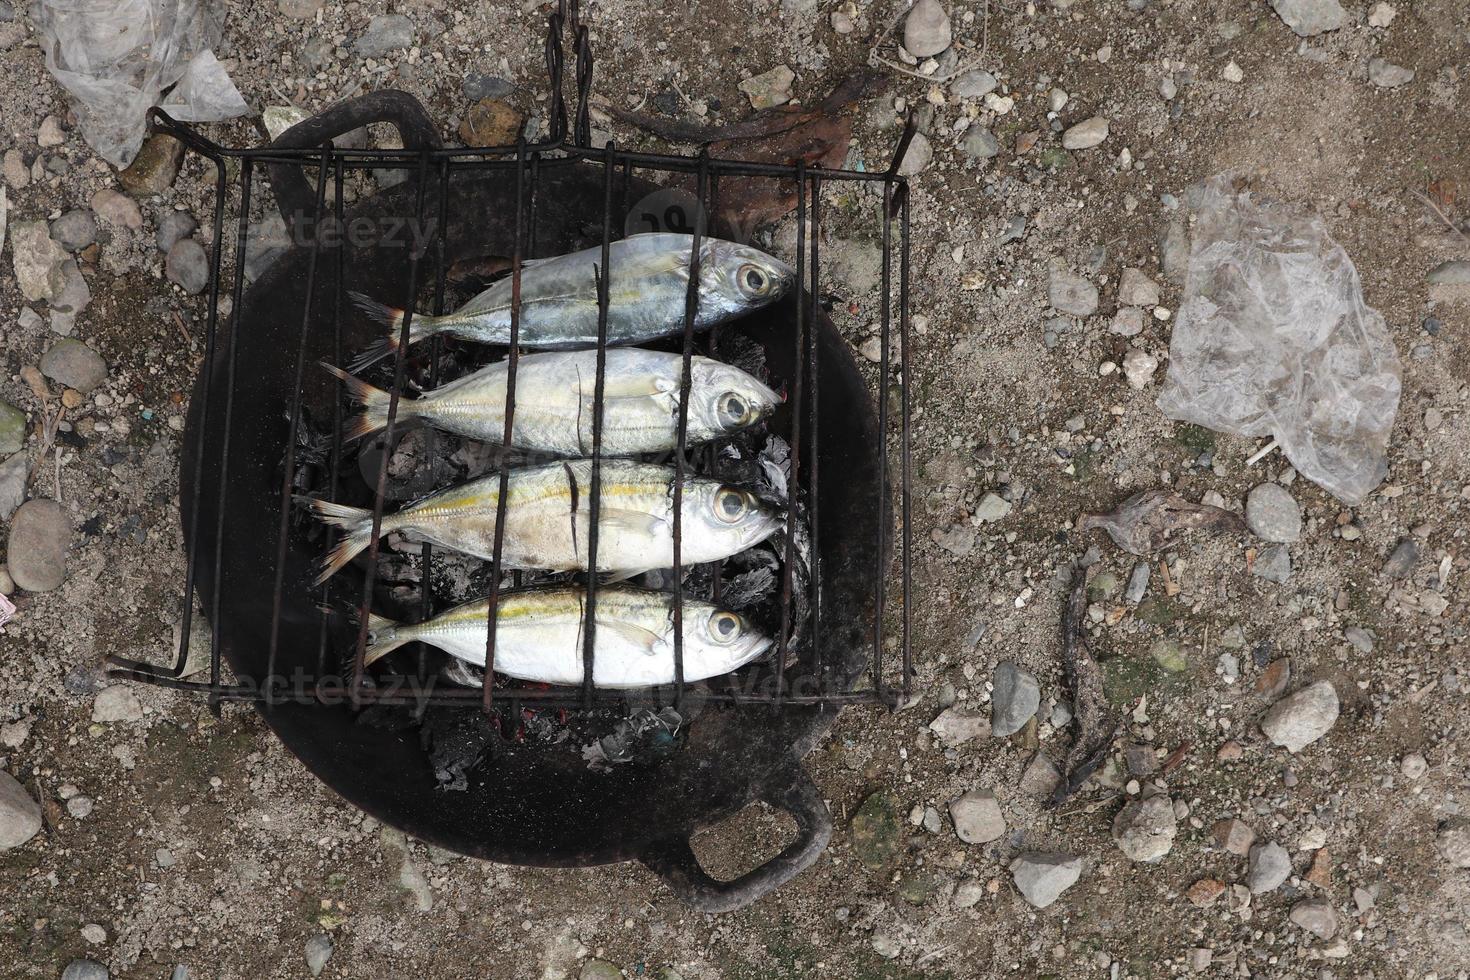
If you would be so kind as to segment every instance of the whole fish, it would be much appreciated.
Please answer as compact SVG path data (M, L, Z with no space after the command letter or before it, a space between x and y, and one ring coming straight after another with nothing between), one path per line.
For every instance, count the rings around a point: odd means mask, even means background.
M597 272L602 263L601 246L550 258L522 262L519 345L532 349L574 349L595 346L598 338L597 275L606 274L608 293L607 339L610 344L631 344L682 333L693 241L689 234L645 233L610 242L608 269ZM694 328L701 330L779 301L795 283L795 271L784 262L749 246L707 237L701 240L698 305ZM458 309L440 316L415 313L410 322L409 344L440 334L477 342L507 345L510 341L512 278L506 276ZM387 336L366 350L350 366L354 372L396 351L405 312L355 292L352 299L368 314L387 327Z
M507 676L545 684L574 685L583 682L583 634L586 594L581 588L544 588L503 593L498 601L494 671ZM672 684L675 680L673 598L672 594L623 586L607 586L597 590L593 680L594 687L620 689ZM693 682L728 673L763 655L773 643L738 614L702 601L684 600L682 624L684 680ZM484 666L486 653L488 598L458 606L420 624L400 624L375 615L368 618L369 637L365 663L370 664L407 643L422 641L472 665Z
M567 456L592 455L596 365L596 351L529 354L519 358L512 447ZM631 348L615 348L606 352L602 452L615 456L675 449L682 355ZM725 436L757 423L779 403L780 397L751 375L722 362L695 355L692 359L687 440L689 446ZM499 443L503 438L508 362L500 361L412 399L399 400L397 419L418 419L437 428L474 439ZM365 410L348 423L346 438L360 437L385 426L390 395L334 367L323 365L346 384L350 394Z
M511 470L507 475L506 521L502 544L503 569L583 570L588 569L592 460L579 459ZM597 569L621 577L673 565L673 467L610 458L601 464ZM747 491L694 475L685 478L681 503L681 560L688 564L720 560L765 540L782 524L776 508ZM401 531L450 549L488 560L492 559L501 475L494 474L433 494L381 518L380 533ZM372 511L322 500L301 498L321 519L347 532L325 560L316 584L325 581L371 543Z

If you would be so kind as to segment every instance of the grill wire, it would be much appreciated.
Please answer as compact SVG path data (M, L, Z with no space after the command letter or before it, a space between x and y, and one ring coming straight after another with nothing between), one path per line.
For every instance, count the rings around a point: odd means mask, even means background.
M329 177L335 228L344 229L343 196L345 173L416 169L415 217L422 228L431 173L438 184L438 217L433 245L433 314L445 311L445 240L451 176L462 171L512 170L516 204L504 435L508 446L514 418L522 265L535 248L535 210L542 165L592 164L602 171L601 261L597 267L598 333L593 409L588 567L597 566L608 305L615 174L621 171L623 213L633 168L656 175L694 175L697 202L684 313L673 505L673 646L675 679L668 702L680 711L688 698L708 703L834 705L875 701L897 707L912 694L911 605L909 202L907 180L897 172L915 130L906 126L887 170L874 172L712 158L707 148L694 156L593 148L589 116L593 61L587 26L570 0L578 109L570 135L563 86L563 32L568 23L568 0L560 0L549 21L545 52L550 98L546 139L499 147L384 150L258 147L241 149L221 146L155 108L150 111L149 132L169 134L215 165L216 173L203 380L198 395L199 468L204 469L205 431L212 412L224 412L215 542L223 542L233 406L237 391L235 332L246 308L244 268L255 165L291 164L315 175L311 234L306 250L306 301L301 312L283 477L266 683L231 683L223 680L220 589L223 547L214 549L214 595L198 597L210 616L209 681L184 680L192 633L203 479L193 483L178 652L171 667L111 656L112 676L207 696L213 711L224 701L280 701L275 681L307 349L312 330L330 323L333 363L343 364L343 294L347 241L339 234L334 256L323 256L322 229ZM689 472L686 445L701 243L708 214L715 214L721 177L767 178L794 184L796 197L795 315L787 521L780 581L780 627L770 691L686 691L683 664L682 496ZM821 200L824 185L881 183L882 200L879 329L879 497L874 506L890 508L889 452L894 226L898 226L897 342L905 358L898 389L899 602L890 610L888 520L878 520L869 686L837 687L835 663L823 654L817 410L821 391L814 334L818 322ZM497 688L493 677L508 469L502 464L490 577L484 689L438 686L426 691L369 678L364 665L391 451L383 451L377 464L371 534L346 698L352 705L483 706L485 711L542 707L572 708L625 702L634 692L593 688L597 575L587 574L581 689ZM811 547L810 644L816 694L793 691L788 674L798 500L804 496ZM214 385L230 169L236 169L239 202L223 406L218 406ZM409 250L408 293L395 356L383 446L392 447L424 249ZM307 688L326 704L342 693L329 669L331 629L325 611L320 621L316 678L307 678ZM334 400L327 499L337 499L342 483L342 398ZM335 260L335 288L328 304L319 303L316 285L319 263ZM421 619L429 619L432 546L424 542ZM439 340L430 340L429 388L438 385ZM889 654L884 619L892 616L899 632L895 658ZM710 330L709 353L718 351L720 326ZM716 568L712 600L719 602L721 578ZM799 478L802 458L809 460L807 486ZM335 545L341 531L328 529L326 547ZM428 459L434 459L435 434L430 427ZM417 679L427 673L421 645Z

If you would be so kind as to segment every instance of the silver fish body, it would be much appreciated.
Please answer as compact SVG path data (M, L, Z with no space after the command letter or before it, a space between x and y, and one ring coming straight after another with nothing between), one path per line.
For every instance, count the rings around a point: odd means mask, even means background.
M559 256L522 262L518 344L529 349L577 349L595 346L598 338L598 275L606 275L608 292L607 341L614 345L638 343L682 332L693 240L689 234L646 233L610 242L608 268L602 270L601 246ZM694 327L699 331L779 301L796 283L793 268L756 248L708 237L701 240L698 303ZM506 276L458 309L442 316L415 314L410 321L410 344L440 334L476 342L509 345L513 280ZM387 336L352 363L354 371L394 351L401 335L403 312L355 293L356 303L387 328Z
M526 589L501 594L497 609L494 671L523 680L559 685L580 685L584 675L583 646L586 594L581 588ZM597 688L622 689L667 685L675 680L673 597L667 593L622 586L605 586L597 591L593 683ZM693 682L728 673L765 654L773 642L739 615L706 602L685 599L683 610L683 679ZM422 641L470 664L484 667L487 635L488 599L458 606L420 624L398 624L376 616L370 617L367 664L408 643Z
M511 470L508 474L501 562L504 569L587 570L590 548L592 460L579 459ZM607 458L601 466L597 570L621 576L673 565L673 467ZM686 476L681 501L681 561L686 564L720 560L763 541L782 525L777 509L747 491L691 474ZM380 534L399 531L453 550L489 560L493 555L501 476L497 473L434 493L380 519ZM372 511L319 500L307 500L319 517L345 533L325 562L319 584L371 543Z
M532 353L519 358L512 447L567 456L590 456L593 451L596 351ZM615 456L675 449L682 359L680 354L616 347L606 351L602 453ZM687 441L690 446L732 434L765 418L781 399L753 376L722 362L695 355L692 359ZM500 361L412 399L399 400L398 419L418 419L437 428L474 439L499 443L503 436L509 361ZM329 365L327 369L346 383L350 393L365 409L348 425L347 438L362 436L386 425L389 394Z

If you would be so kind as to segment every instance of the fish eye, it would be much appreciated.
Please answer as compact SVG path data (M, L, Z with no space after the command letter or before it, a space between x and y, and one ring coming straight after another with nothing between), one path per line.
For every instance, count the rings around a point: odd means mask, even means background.
M752 264L746 264L738 271L738 279L743 288L751 294L760 295L767 291L770 281L768 276L758 267Z
M747 495L741 491L724 488L715 493L714 506L716 517L725 523L734 524L746 516L750 509L750 504Z
M711 632L717 640L727 642L737 638L741 631L741 621L739 616L734 613L726 611L719 611L712 615L710 621Z
M751 409L748 403L738 394L731 392L721 397L718 404L720 417L722 421L728 424L743 424L748 421Z

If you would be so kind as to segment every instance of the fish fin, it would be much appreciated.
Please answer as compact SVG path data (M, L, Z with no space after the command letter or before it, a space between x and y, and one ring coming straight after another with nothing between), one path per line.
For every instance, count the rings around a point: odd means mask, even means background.
M667 522L655 515L642 511L604 507L599 509L598 521L600 529L606 531L610 529L627 533L652 535L659 526Z
M388 392L374 387L335 366L321 362L323 368L344 383L350 398L364 405L364 411L348 422L344 437L349 440L362 437L386 426L390 396ZM400 403L400 414L407 407Z
M371 319L387 328L386 335L368 346L347 365L351 371L360 371L397 351L406 310L382 303L360 292L349 291L348 295L354 304ZM441 318L430 315L416 313L411 321L408 342L412 344L434 333Z
M318 499L297 495L295 499L312 510L317 518L327 524L346 532L331 551L323 558L320 571L313 584L320 585L342 568L371 543L372 512L368 509L358 508Z
M368 632L368 640L363 666L368 666L402 646L412 641L412 637L401 636L398 632L401 624L379 615L370 613L367 620Z
M653 631L625 622L599 622L596 627L599 631L607 630L617 635L625 642L650 656L654 655L663 643L662 637Z

